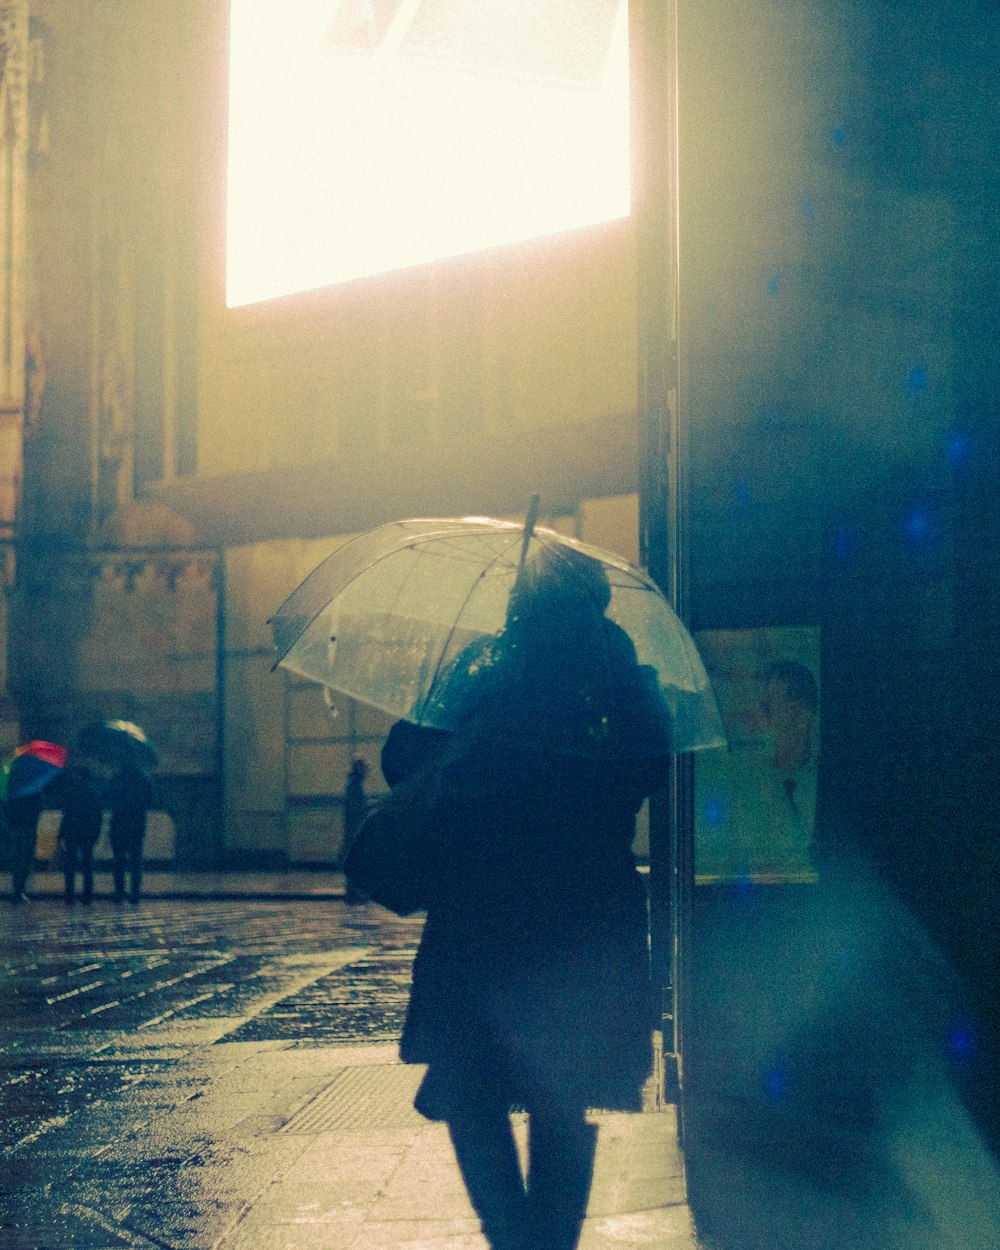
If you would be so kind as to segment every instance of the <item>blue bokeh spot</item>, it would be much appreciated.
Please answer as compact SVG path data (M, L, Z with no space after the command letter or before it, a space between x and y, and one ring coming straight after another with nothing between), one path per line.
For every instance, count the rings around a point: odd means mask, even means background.
M922 395L928 390L929 382L929 373L927 367L924 363L920 363L910 369L907 380L907 390L911 396Z
M780 275L773 275L767 279L766 287L768 296L774 299L779 294L782 282Z
M969 436L963 431L954 430L949 433L946 444L946 455L953 465L962 465L968 460L970 448Z
M714 827L718 827L722 824L724 813L724 806L723 799L719 796L711 796L706 801L704 806L703 815L704 821L707 826Z
M967 1063L973 1058L976 1048L976 1041L973 1029L967 1021L957 1021L952 1024L947 1037L947 1050L950 1057L956 1063Z
M787 1094L787 1078L785 1072L780 1068L772 1068L766 1075L765 1085L768 1098L772 1101L779 1101L785 1098Z
M926 542L931 534L931 519L926 508L919 506L912 509L906 519L906 533L912 541L918 543Z
M850 530L845 526L839 526L834 530L831 541L833 553L838 559L847 559L853 554L855 546L854 538Z

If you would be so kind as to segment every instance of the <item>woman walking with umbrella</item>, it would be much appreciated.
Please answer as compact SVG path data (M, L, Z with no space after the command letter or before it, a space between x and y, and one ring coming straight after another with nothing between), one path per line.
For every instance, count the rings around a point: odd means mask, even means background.
M494 1250L573 1250L585 1215L594 1161L597 1129L584 1118L588 1106L638 1111L652 1056L644 891L631 855L636 813L645 796L660 785L669 748L662 715L626 634L603 615L611 594L597 563L574 553L526 565L511 600L508 624L497 639L471 647L442 684L442 698L461 701L460 728L446 736L401 722L385 744L383 771L397 784L389 804L414 807L436 828L441 855L436 865L401 1048L404 1061L430 1065L415 1104L429 1118L446 1121L472 1203ZM514 1105L529 1113L529 1160L526 1178L520 1170L508 1113Z
M587 1108L639 1110L652 1058L646 902L631 850L639 805L663 782L670 752L722 743L721 726L707 676L690 636L649 579L616 557L534 528L534 509L524 527L484 518L398 522L371 532L333 553L281 607L272 622L281 665L400 716L384 747L381 766L391 792L366 818L344 866L363 891L401 912L427 910L400 1051L404 1061L428 1065L415 1102L422 1115L446 1122L472 1203L494 1250L574 1250L589 1199L596 1142ZM528 1111L528 1173L522 1176L509 1118L512 1108Z

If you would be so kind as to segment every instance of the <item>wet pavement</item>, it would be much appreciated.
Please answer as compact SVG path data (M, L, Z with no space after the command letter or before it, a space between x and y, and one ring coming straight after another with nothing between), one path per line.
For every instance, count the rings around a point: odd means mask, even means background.
M777 891L737 885L714 891L700 890L695 909L696 972L689 1019L685 1101L687 1197L700 1235L713 1250L984 1250L1000 1246L1000 1167L974 1110L984 1110L973 1062L980 1037L958 976L901 898L862 863L848 861L842 874L830 872L820 885Z
M196 879L150 874L150 896L134 908L99 897L90 907L63 905L54 874L37 874L31 903L0 904L0 1250L486 1250L442 1125L422 1121L411 1105L423 1069L399 1064L397 1048L422 921L344 902L342 877L309 873ZM686 1160L681 1156L673 1107L635 1115L600 1115L595 1184L580 1249L731 1250L992 1250L1000 1245L1000 1172L957 1094L954 1062L931 1044L947 1019L947 975L911 921L878 890L852 889L779 915L744 895L713 928L726 939L717 952L701 943L702 991L695 995L687 1113ZM524 1147L524 1120L514 1117L519 1146Z
M322 899L246 897L148 898L135 907L98 899L90 907L66 907L35 882L32 902L0 911L0 1144L3 1148L0 1250L103 1250L124 1246L142 1250L391 1250L396 1247L483 1250L486 1244L466 1198L444 1127L421 1120L411 1104L422 1069L399 1064L397 1048L421 923L366 906L350 907L329 888ZM643 1244L669 1250L693 1250L694 1242L672 1108L637 1116L600 1115L595 1188L580 1250ZM515 1123L523 1149L524 1124Z

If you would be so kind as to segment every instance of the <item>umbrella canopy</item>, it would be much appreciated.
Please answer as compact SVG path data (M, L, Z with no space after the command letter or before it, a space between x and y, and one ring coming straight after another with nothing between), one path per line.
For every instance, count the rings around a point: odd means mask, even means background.
M418 725L454 730L487 709L491 730L551 750L602 756L647 755L721 745L724 737L713 691L692 637L652 580L620 557L541 528L486 518L404 520L380 527L349 542L319 565L281 606L270 621L280 666ZM639 703L647 708L644 720L633 715ZM628 720L633 728L627 735L615 731Z
M44 740L33 740L20 746L15 750L14 755L19 757L25 755L32 756L45 761L61 769L65 767L69 750L61 745Z
M82 752L102 762L116 766L135 766L145 769L154 768L158 761L158 753L142 728L133 722L122 720L107 720L85 726L78 735L78 746Z
M21 798L41 792L59 775L65 766L68 752L65 747L45 741L34 741L20 747L0 764L0 801Z

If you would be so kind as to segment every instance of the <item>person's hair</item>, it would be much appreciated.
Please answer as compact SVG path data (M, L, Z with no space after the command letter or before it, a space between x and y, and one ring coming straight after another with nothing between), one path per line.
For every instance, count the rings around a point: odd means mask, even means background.
M607 576L599 561L573 548L561 544L543 547L527 561L510 596L509 614L511 618L524 617L540 617L582 607L604 613L611 602L611 591Z
M787 660L780 660L771 663L762 676L765 683L772 680L780 681L784 686L789 696L811 712L816 713L819 705L819 693L816 678L810 669L797 661Z

